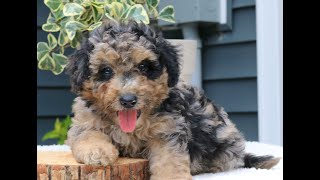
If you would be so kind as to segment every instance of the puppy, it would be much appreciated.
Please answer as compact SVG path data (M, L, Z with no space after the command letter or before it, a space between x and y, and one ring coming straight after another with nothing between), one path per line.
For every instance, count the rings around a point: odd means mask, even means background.
M106 23L94 31L90 35L75 52L70 58L67 70L71 78L72 91L78 95L73 104L74 119L68 134L67 144L71 147L73 155L78 162L88 164L112 165L119 156L139 158L145 158L149 160L151 179L192 179L192 175L209 172L213 173L231 170L236 168L251 167L269 169L278 163L280 159L269 156L257 156L245 153L245 139L228 117L227 113L220 107L207 98L202 91L190 86L179 80L180 67L177 48L164 39L161 34L156 32L148 26L131 22L112 22Z

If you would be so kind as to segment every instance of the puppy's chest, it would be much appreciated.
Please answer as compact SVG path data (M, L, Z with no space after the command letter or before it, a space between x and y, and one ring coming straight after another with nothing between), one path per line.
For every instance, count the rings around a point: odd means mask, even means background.
M119 151L121 156L130 157L145 157L147 152L146 151L146 141L143 140L136 135L134 134L127 134L123 132L120 130L114 130L108 133L108 134L111 139L113 144L116 146Z

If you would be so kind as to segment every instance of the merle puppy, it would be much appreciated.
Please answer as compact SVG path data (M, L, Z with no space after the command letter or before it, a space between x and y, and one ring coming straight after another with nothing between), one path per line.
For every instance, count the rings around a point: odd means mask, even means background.
M156 32L148 26L130 21L125 23L110 22L103 25L90 34L90 37L83 42L81 47L71 56L67 69L71 77L72 91L78 95L74 102L73 108L74 116L72 126L68 133L67 144L71 146L74 157L79 163L108 165L115 162L118 156L148 158L150 166L151 179L192 179L192 175L208 172L215 173L243 167L252 167L269 169L278 163L280 159L269 156L256 156L245 152L245 139L228 117L227 113L221 108L205 97L202 91L188 85L179 80L179 57L177 49Z

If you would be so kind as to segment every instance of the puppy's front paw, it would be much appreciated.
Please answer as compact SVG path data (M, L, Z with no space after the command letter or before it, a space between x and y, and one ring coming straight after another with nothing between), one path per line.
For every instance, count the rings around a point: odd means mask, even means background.
M73 153L76 160L80 163L82 163L92 165L109 165L114 163L118 157L119 153L117 149L111 144L107 143L103 143L99 144L95 143L90 143L80 142L72 148Z

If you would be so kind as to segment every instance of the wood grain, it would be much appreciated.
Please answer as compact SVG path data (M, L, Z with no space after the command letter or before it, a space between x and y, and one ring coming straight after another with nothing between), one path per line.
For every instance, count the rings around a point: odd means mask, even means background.
M120 158L111 166L102 166L86 165L78 163L73 157L72 152L68 152L39 151L37 154L37 180L74 180L78 179L85 180L146 180L150 178L148 166L148 161L145 159Z

